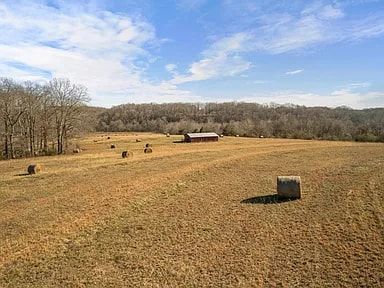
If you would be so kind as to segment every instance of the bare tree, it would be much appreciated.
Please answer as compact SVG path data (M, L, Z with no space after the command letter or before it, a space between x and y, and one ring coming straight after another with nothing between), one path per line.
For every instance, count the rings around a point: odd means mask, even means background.
M44 110L44 105L47 101L48 96L46 87L36 83L30 82L26 82L23 87L25 92L24 97L25 112L22 118L21 128L23 133L25 145L29 155L30 156L36 155L39 150L41 150L42 146L43 133L46 124L44 120L46 116L47 111Z
M76 128L77 133L89 128L90 123L86 122L88 126L82 130L79 126L81 122L79 117L84 113L89 113L84 104L88 101L86 88L84 86L73 84L68 80L62 79L54 79L45 85L32 82L18 83L11 79L5 78L0 78L0 144L1 150L0 158L10 159L19 156L34 156L42 153L45 155L51 154L54 149L58 155L64 153L69 138ZM49 145L52 145L52 149L49 149Z
M87 90L84 86L71 83L68 79L52 79L48 85L48 92L52 99L53 105L53 112L55 124L57 148L57 154L63 154L67 141L68 134L73 130L75 124L79 119L81 108L89 99L87 96Z
M2 78L0 81L0 116L3 123L3 131L2 135L4 138L4 156L6 159L15 158L15 146L14 148L15 128L19 121L21 116L25 113L26 109L24 103L24 92L21 86L10 79Z

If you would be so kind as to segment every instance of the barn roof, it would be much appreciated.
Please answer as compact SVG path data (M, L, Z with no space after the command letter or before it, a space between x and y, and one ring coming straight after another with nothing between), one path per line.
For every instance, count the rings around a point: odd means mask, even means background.
M191 138L195 138L210 137L219 137L218 134L217 134L213 132L210 132L206 133L190 133L184 134Z

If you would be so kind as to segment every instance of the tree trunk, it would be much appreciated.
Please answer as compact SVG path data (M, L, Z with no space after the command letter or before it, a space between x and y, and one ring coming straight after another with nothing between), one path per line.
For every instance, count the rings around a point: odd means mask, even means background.
M8 138L8 124L6 120L5 123L5 135L4 150L6 159L9 159L9 153Z
M12 159L16 158L14 156L14 145L13 140L14 126L12 126L11 130L11 134L9 136L9 140L10 154L10 158Z

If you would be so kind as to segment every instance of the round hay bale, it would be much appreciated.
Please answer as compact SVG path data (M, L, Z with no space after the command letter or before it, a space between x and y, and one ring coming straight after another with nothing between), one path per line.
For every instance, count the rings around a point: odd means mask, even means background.
M134 154L130 151L126 150L122 152L122 158L126 158L134 156L132 155Z
M241 137L238 135L234 136L237 137Z
M166 137L170 137L170 134L168 133L166 133Z
M148 147L147 147L144 149L144 153L146 154L154 152L152 150L152 148Z
M264 136L262 135L260 135L259 138L264 138Z
M220 134L220 138L223 138L225 136L222 134Z
M115 143L114 145L113 143L110 147L111 149L115 149L116 147Z
M278 176L277 179L277 191L278 197L285 198L292 198L297 199L301 198L301 180L300 176Z
M136 139L137 144L138 143L143 141L140 139Z
M27 170L28 174L33 175L31 174L36 174L42 171L42 166L39 164L32 164L28 166Z
M151 147L152 147L152 144L148 143L146 143L145 146L146 148Z
M77 148L73 150L73 153L76 154L80 153L82 151L78 148Z

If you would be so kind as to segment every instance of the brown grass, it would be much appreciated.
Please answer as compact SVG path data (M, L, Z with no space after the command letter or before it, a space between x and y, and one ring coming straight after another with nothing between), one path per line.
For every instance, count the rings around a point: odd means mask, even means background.
M0 287L271 287L380 287L384 278L384 192L384 144L268 139L254 139L227 137L217 143L173 144L178 137L150 134L140 134L141 138L156 145L156 153L144 156L141 143L133 143L137 136L118 133L111 135L117 145L139 153L130 161L119 162L117 151L104 148L107 142L100 134L94 134L81 140L81 146L87 148L82 154L37 158L46 167L45 172L32 177L20 176L29 159L20 159L0 162ZM302 200L284 201L275 197L277 175L300 175L302 180Z

